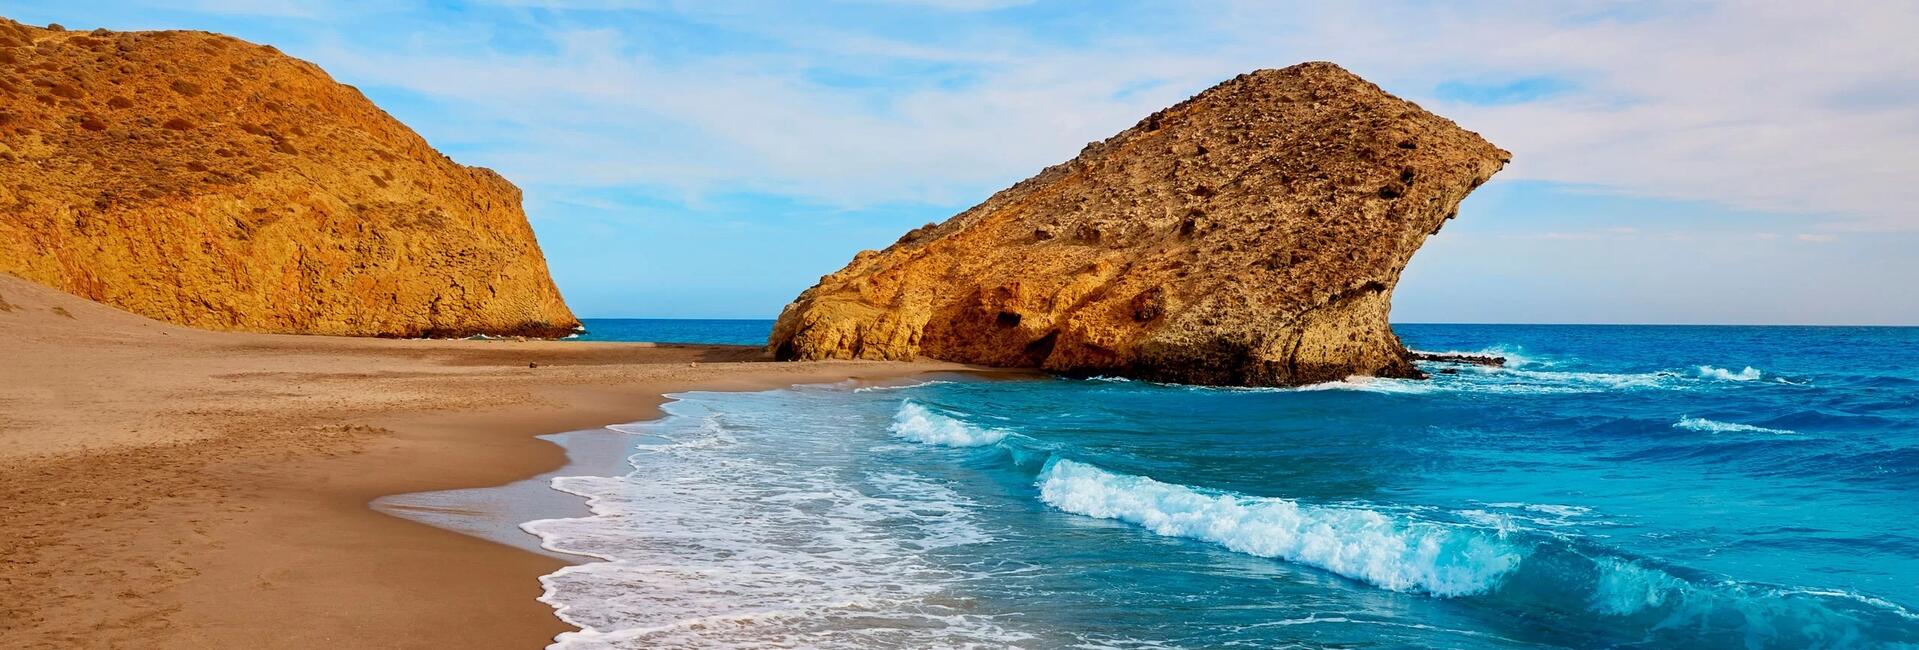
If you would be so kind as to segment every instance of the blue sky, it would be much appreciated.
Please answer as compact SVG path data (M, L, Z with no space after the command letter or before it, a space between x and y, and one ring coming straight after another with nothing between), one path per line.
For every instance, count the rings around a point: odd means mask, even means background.
M1330 59L1511 149L1516 157L1410 265L1395 296L1395 321L1919 324L1919 114L1919 4L1859 2L1837 11L1803 3L1346 3L946 0L819 2L681 2L637 0L352 1L338 0L33 0L0 3L0 16L77 28L210 30L276 46L357 87L459 162L495 168L525 189L527 210L564 295L582 317L772 317L789 298L863 249L882 247L913 226L943 219L1165 106L1243 71Z

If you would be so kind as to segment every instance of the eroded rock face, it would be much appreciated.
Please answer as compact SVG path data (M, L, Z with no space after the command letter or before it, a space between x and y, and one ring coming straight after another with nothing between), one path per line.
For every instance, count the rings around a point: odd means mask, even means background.
M490 170L462 166L448 159L351 87L336 83L316 66L237 39L200 32L77 32L33 28L0 19L0 270L153 318L210 329L377 336L459 336L478 333L559 337L578 325L553 285L514 186Z
M917 229L886 250L861 252L846 268L825 277L785 309L768 344L780 359L906 359L920 356L970 363L1214 385L1294 385L1364 375L1420 376L1387 323L1391 293L1403 268L1425 239L1453 217L1461 199L1501 168L1511 155L1473 133L1398 98L1330 63L1310 63L1238 76L1158 114L942 223Z

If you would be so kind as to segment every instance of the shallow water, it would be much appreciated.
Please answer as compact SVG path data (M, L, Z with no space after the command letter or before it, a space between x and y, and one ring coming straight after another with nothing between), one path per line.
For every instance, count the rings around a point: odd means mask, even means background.
M1505 369L1428 364L1433 381L1357 380L1287 390L1202 388L1107 380L974 381L956 377L891 389L813 386L760 393L683 393L661 421L625 427L639 438L629 476L556 478L554 487L590 498L595 517L526 523L549 547L608 559L548 575L546 600L587 631L562 637L562 648L761 647L1910 647L1919 640L1919 501L1919 329L1400 325L1409 347L1432 351L1495 351L1513 360Z

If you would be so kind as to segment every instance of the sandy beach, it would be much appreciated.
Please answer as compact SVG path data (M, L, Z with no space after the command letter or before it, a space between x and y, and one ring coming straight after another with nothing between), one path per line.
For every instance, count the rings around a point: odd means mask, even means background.
M537 647L567 628L539 601L538 576L562 566L556 559L375 512L367 503L383 495L501 484L553 469L565 460L561 448L533 436L652 418L665 393L689 390L749 390L850 379L879 381L962 366L933 363L769 363L755 348L536 341L407 341L208 332L159 323L0 274L0 522L0 646L11 648Z

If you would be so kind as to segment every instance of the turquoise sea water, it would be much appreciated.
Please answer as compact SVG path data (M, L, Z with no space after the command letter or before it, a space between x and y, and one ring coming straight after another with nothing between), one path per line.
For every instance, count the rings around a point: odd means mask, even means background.
M1919 329L1405 325L1397 330L1415 350L1497 352L1514 361L1504 369L1429 364L1432 381L1358 380L1283 390L1202 388L1107 380L986 381L955 376L906 387L807 386L761 393L683 393L663 421L623 427L641 440L629 476L559 478L554 487L590 498L595 517L527 523L550 547L606 558L545 577L548 602L587 631L562 637L565 648L792 647L1810 648L1919 646Z
M612 341L762 346L766 344L774 321L757 319L662 319L602 318L598 319L581 319L585 332L571 340L586 341Z

